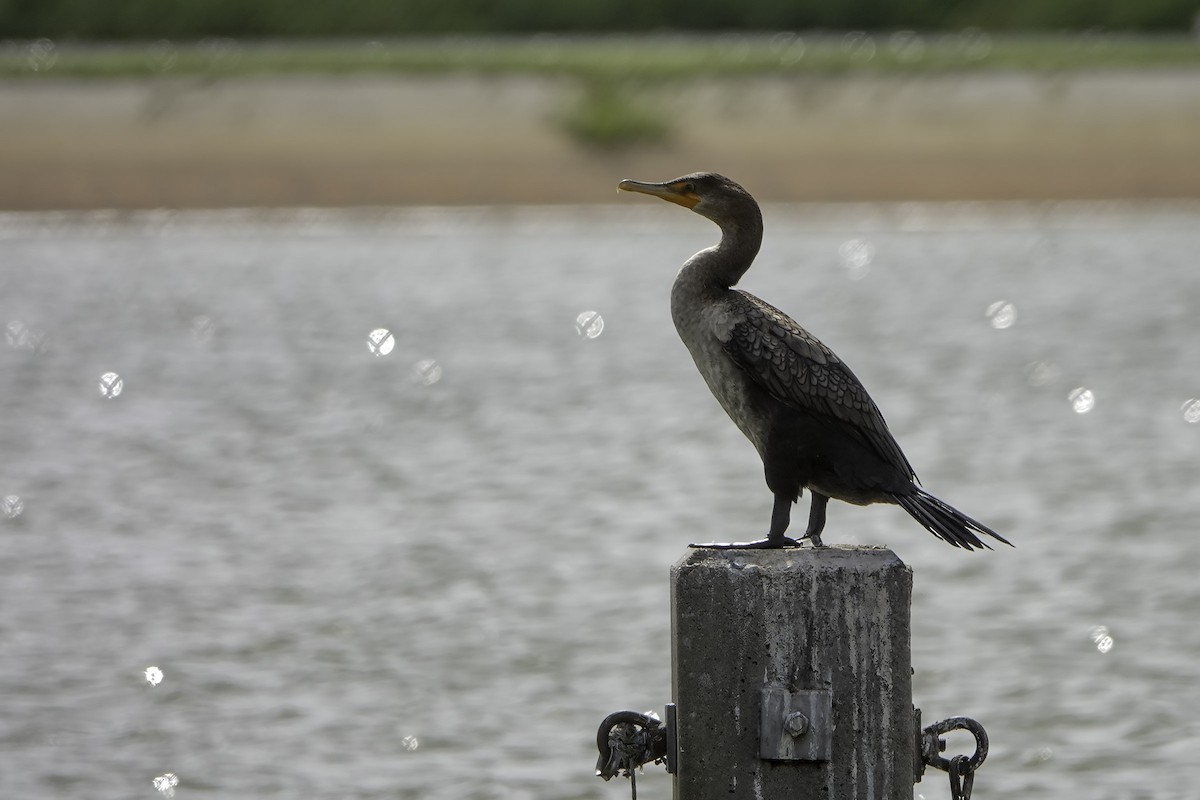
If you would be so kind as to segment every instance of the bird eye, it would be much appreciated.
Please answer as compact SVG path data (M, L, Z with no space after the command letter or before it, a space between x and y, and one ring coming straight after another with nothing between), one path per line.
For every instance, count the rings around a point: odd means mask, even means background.
M684 183L682 190L687 193L694 194L696 193L696 187L694 183L690 181Z

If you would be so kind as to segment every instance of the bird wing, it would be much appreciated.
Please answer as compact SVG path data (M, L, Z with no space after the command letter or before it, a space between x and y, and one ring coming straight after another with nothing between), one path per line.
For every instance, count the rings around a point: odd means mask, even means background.
M915 472L889 430L881 413L861 383L851 371L827 346L782 312L747 292L734 290L739 318L723 347L736 364L778 401L836 425L862 442L886 461L903 470L915 480Z

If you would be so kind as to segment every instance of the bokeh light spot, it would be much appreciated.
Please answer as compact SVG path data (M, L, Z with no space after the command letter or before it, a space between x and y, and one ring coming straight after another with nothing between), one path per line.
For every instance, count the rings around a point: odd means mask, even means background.
M166 797L173 797L176 789L179 783L178 777L173 773L166 773L153 779L153 784L154 788Z
M603 318L599 312L593 311L583 311L576 317L575 324L577 334L588 339L594 339L601 335L604 329L605 323Z
M901 30L893 33L888 39L888 49L896 59L902 63L913 63L921 60L925 54L926 46L923 38L915 32L910 30Z
M863 239L850 239L842 243L837 250L843 267L852 280L860 280L868 274L875 255L875 248L869 240Z
M17 349L25 346L28 338L28 330L21 321L14 320L7 323L5 330L6 341L11 348Z
M1016 317L1016 310L1014 305L1006 301L1000 300L989 305L986 311L986 315L989 319L992 327L999 330L1009 328L1014 324Z
M1078 414L1084 414L1089 412L1094 408L1095 402L1095 397L1093 392L1085 387L1077 387L1069 393L1068 398L1073 410Z
M107 399L112 399L117 397L123 392L123 380L116 372L106 372L101 377L99 383L99 389L101 396Z
M441 379L443 372L443 368L436 360L430 359L424 359L415 363L412 370L413 380L419 384L426 386L430 386L436 383Z
M780 64L786 66L798 63L803 59L806 49L804 40L796 34L791 32L781 32L772 36L770 43L771 50L778 55Z
M874 57L877 49L874 39L867 33L860 31L852 31L845 34L841 43L841 50L850 56L853 61L863 63L871 61Z
M147 52L147 65L152 71L161 73L166 72L173 68L177 60L177 52L175 46L168 39L161 39L151 44Z
M6 495L0 503L0 509L6 518L10 519L14 519L18 517L23 513L24 507L23 500L17 495Z
M8 322L5 328L5 339L10 348L29 350L36 352L42 352L45 335L31 329L18 320Z
M1192 398L1183 403L1181 407L1181 411L1184 421L1190 424L1195 424L1200 423L1200 399Z
M56 47L53 41L44 37L29 44L26 51L26 64L31 71L42 72L51 69L57 61L58 55Z
M992 48L992 43L988 34L980 29L969 28L962 31L960 40L963 57L968 61L979 61L985 59L990 55Z
M386 356L393 350L395 343L394 337L388 329L384 328L378 328L369 333L367 341L367 346L370 352L376 356Z
M1108 628L1102 625L1097 625L1090 629L1090 637L1098 652L1105 654L1111 651L1114 645L1115 641Z

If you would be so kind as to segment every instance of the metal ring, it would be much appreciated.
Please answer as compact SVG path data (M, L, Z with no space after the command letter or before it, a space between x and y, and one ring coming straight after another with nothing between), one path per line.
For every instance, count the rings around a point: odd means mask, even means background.
M596 774L606 781L617 773L610 773L608 769L612 756L612 749L609 743L609 739L612 729L621 724L630 724L638 726L644 731L657 727L660 723L654 718L648 715L629 710L615 712L607 716L600 724L597 734L597 746L600 754L597 761Z
M954 730L965 730L971 733L975 739L976 747L975 751L969 758L965 766L965 773L972 773L984 762L988 753L988 740L986 732L981 724L973 719L965 717L952 717L935 723L925 728L923 732L926 736L933 736L935 742L940 742L941 736ZM926 748L924 762L930 766L949 772L951 764L951 760L937 754L936 750L944 749L944 742L935 748Z
M638 725L644 729L657 724L657 720L645 714L629 710L616 711L604 718L599 727L597 734L597 748L606 759L612 752L608 742L609 735L612 728L619 724L626 723Z

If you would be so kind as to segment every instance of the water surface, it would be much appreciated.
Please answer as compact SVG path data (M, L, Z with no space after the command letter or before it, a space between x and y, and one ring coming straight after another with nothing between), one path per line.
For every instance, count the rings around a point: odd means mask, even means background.
M667 571L690 541L761 536L771 509L757 457L709 395L670 325L666 299L677 264L717 235L709 222L661 205L631 203L620 208L6 216L0 222L0 497L10 497L0 521L0 754L0 797L153 797L155 777L177 774L177 796L289 798L617 798L629 789L593 778L595 725L617 708L657 709L670 700ZM827 542L887 544L914 568L914 697L928 721L965 713L985 723L993 746L976 788L997 797L1183 797L1200 783L1198 509L1200 365L1195 310L1200 304L1200 210L1193 205L808 206L767 209L767 244L744 286L791 313L832 346L870 388L927 488L1005 533L1018 547L979 554L949 549L894 508L830 506ZM669 779L655 766L639 783L644 797L669 797ZM575 319L587 310L603 316L599 336L579 335ZM916 793L947 797L944 775L930 773ZM384 327L395 348L374 356L367 337ZM119 375L120 394L101 396L104 374Z

